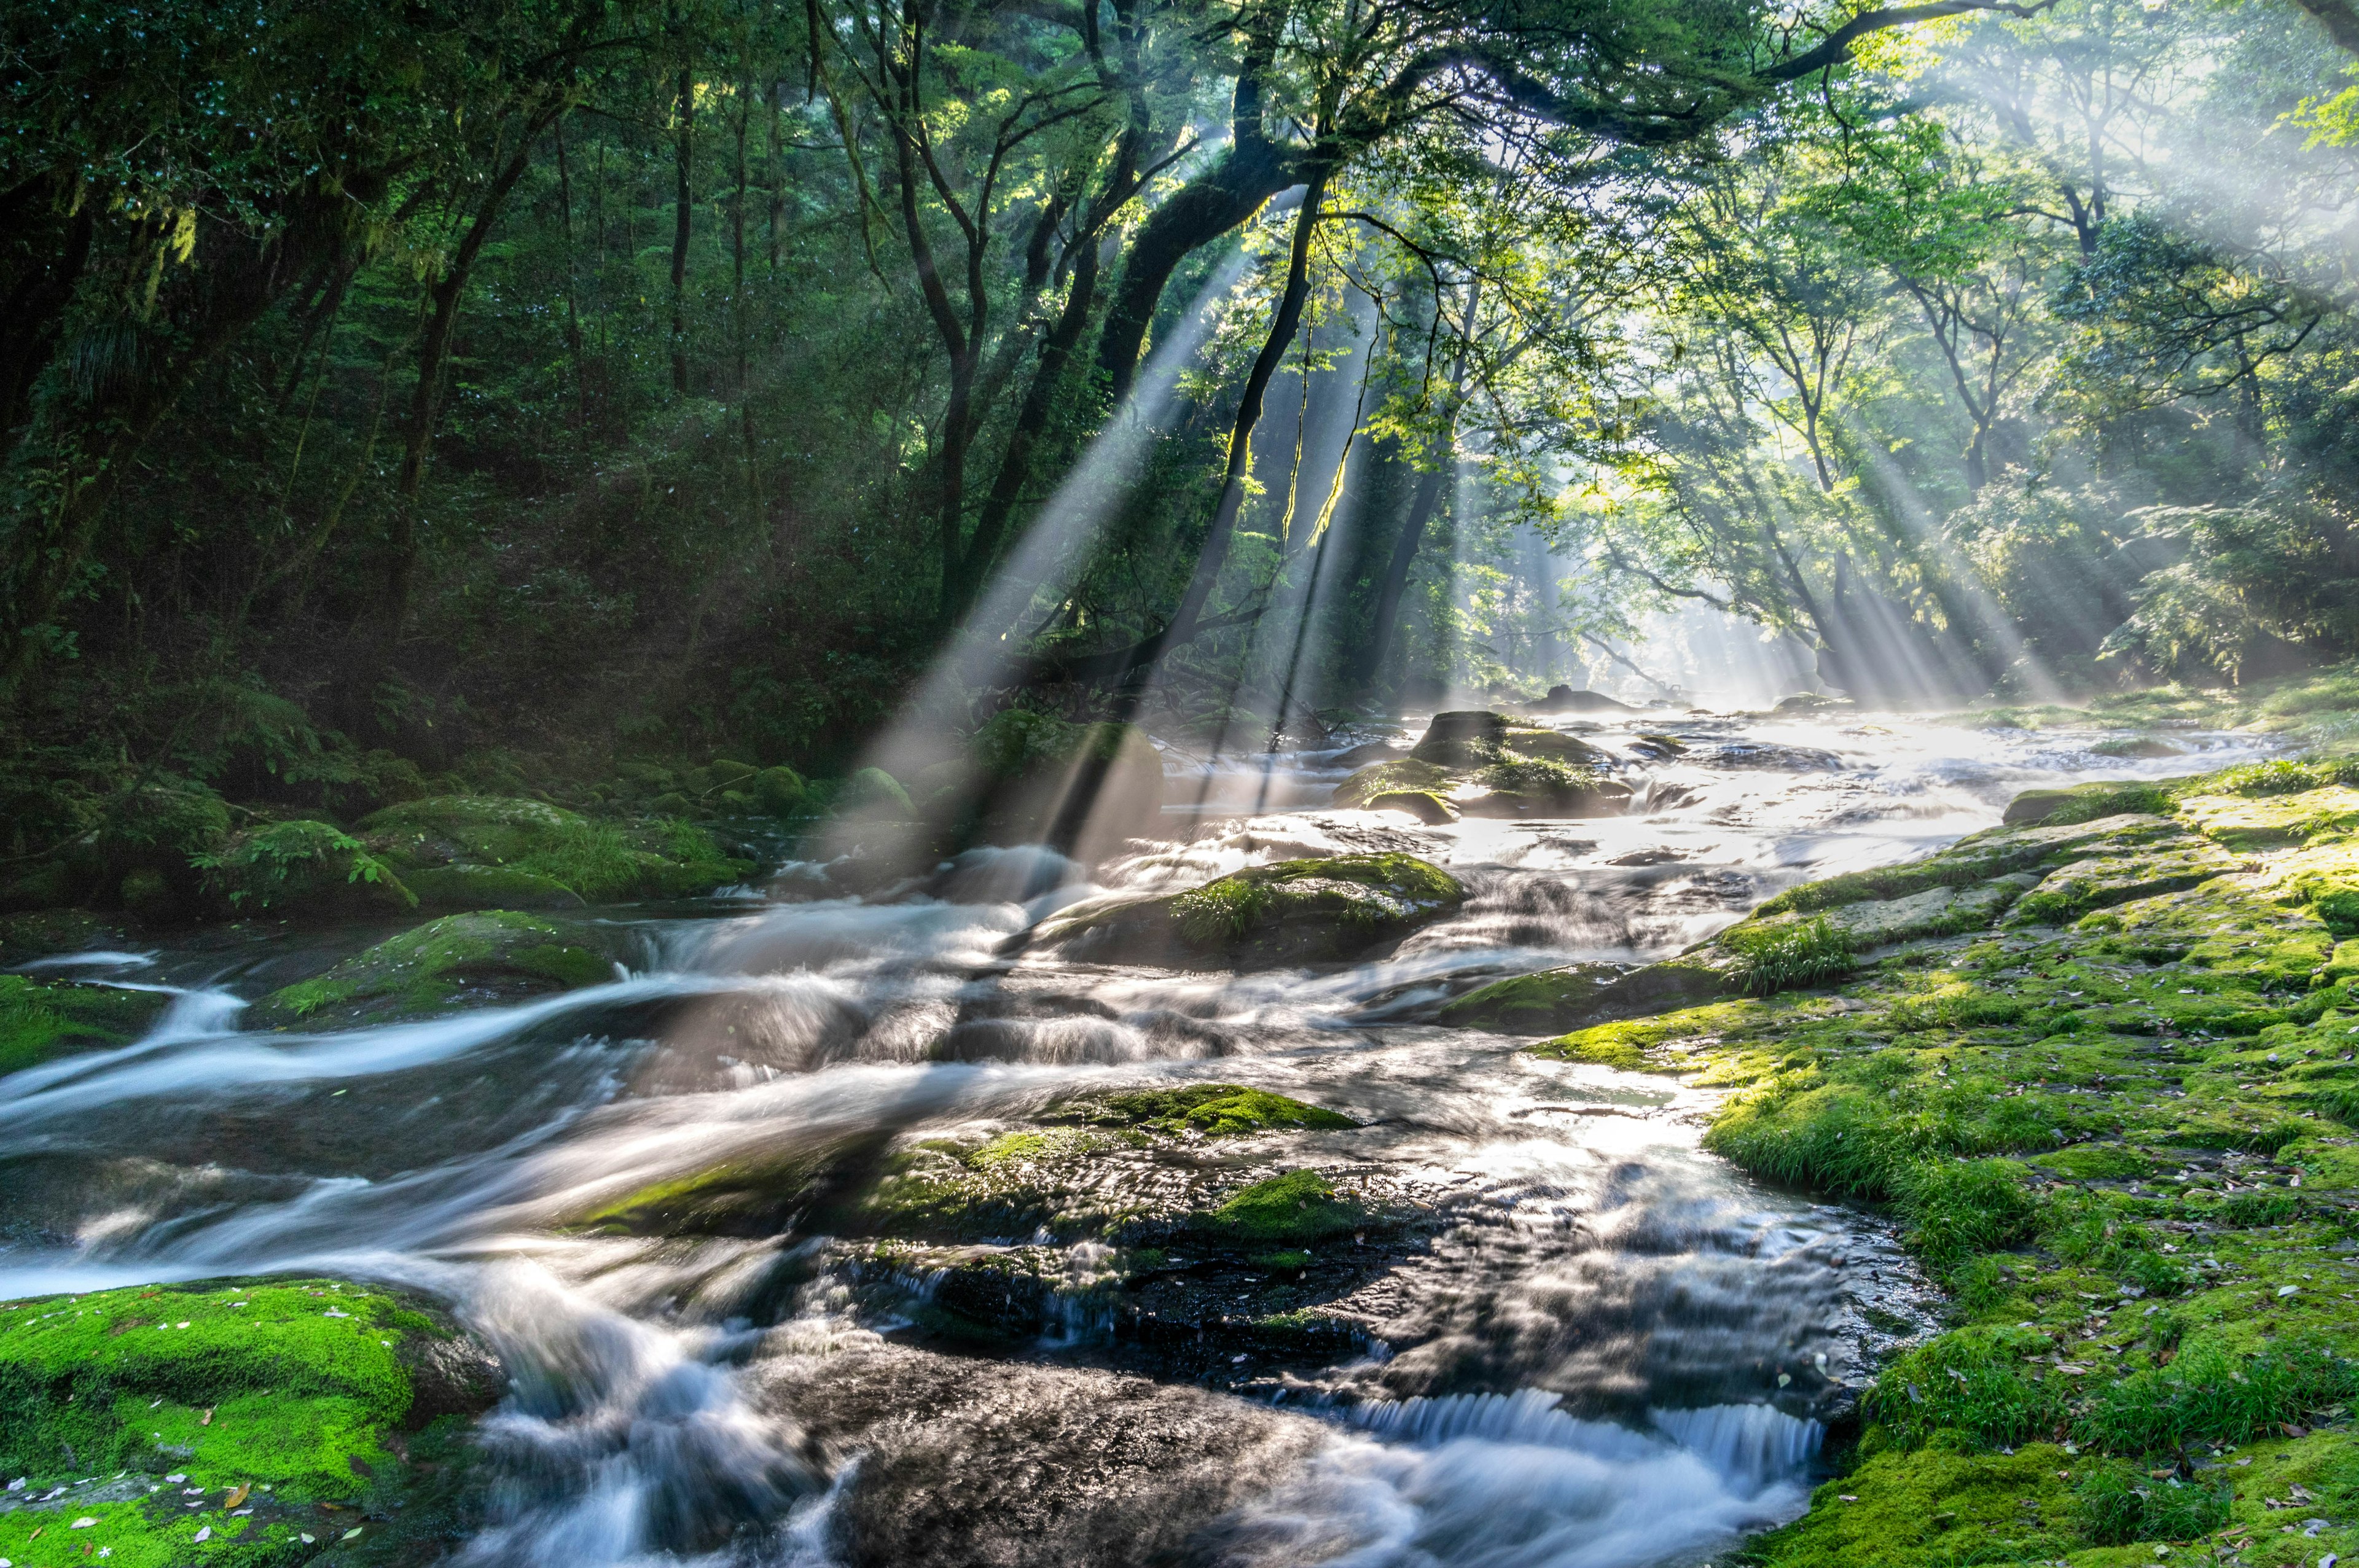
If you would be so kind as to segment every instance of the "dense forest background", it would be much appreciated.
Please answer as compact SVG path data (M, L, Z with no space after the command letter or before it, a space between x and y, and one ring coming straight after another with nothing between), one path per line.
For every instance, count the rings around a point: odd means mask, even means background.
M1520 692L1633 650L1672 611L1794 640L1824 687L1876 703L2061 698L2153 680L2243 681L2359 652L2359 17L2343 0L1964 0L1875 11L1723 0L271 0L25 1L7 9L0 146L0 767L18 857L159 781L350 814L447 780L514 791L721 755L840 773L948 648L930 701L953 728L1016 708L1273 730L1464 688Z

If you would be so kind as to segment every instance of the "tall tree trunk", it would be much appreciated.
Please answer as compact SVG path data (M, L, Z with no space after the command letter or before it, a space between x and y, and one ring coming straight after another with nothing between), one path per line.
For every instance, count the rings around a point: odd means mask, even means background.
M1355 672L1363 690L1376 679L1389 653L1406 586L1428 526L1439 509L1445 487L1455 476L1454 437L1456 418L1462 404L1473 339L1477 327L1481 295L1480 277L1470 287L1463 327L1453 360L1447 410L1435 465L1422 473L1386 566L1368 637Z
M1187 589L1164 633L1156 641L1158 654L1190 641L1225 562L1245 492L1253 435L1263 409L1266 390L1298 330L1308 293L1309 254L1329 173L1323 167L1311 173L1296 222L1284 287L1266 341L1249 373L1234 418L1221 493Z
M743 83L739 93L734 150L734 191L732 212L733 283L730 317L734 346L735 395L740 406L740 420L749 504L755 490L755 430L750 401L749 333L746 319L746 201L748 194L746 145L752 104L751 83Z
M566 260L566 312L567 340L574 374L579 436L586 446L591 437L586 372L578 304L577 254L568 158L562 117L554 127Z
M694 100L693 72L684 62L678 72L675 101L675 172L674 228L670 262L671 314L670 335L672 389L679 395L689 391L688 329L685 290L688 255L691 229L691 199Z
M532 146L560 112L549 108L522 124L513 156L495 172L445 271L429 290L430 315L421 340L405 451L397 477L388 549L388 564L384 591L367 617L397 633L407 618L417 552L417 510L423 475L429 463L449 356L460 307L474 265L509 195L528 167Z

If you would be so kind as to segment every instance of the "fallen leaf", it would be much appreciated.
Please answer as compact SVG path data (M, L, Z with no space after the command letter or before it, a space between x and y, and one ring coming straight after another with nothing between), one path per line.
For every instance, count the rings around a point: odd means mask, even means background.
M224 1509L235 1509L245 1501L251 1490L251 1484L241 1483L230 1493L223 1504Z
M361 1528L357 1527L345 1532L341 1539L347 1541L356 1538L362 1533Z
M209 1427L214 1412L214 1407L210 1407L205 1410L201 1419L201 1425Z
M75 1530L89 1528L98 1523L96 1518L90 1516L85 1516L73 1521L69 1528Z
M194 1541L201 1542L210 1539L212 1534L210 1525L201 1528L193 1538Z

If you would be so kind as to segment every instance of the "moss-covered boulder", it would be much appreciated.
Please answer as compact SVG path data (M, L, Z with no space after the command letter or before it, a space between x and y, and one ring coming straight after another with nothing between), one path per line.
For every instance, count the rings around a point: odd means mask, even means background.
M1506 1033L1541 1033L1563 1029L1594 1014L1600 997L1626 974L1632 966L1595 961L1511 978L1490 983L1452 1000L1441 1010L1437 1022L1454 1026L1491 1029Z
M1416 790L1392 790L1376 795L1366 802L1366 809L1403 813L1428 826L1441 826L1459 820L1461 813L1446 800L1430 791Z
M1337 786L1332 803L1343 808L1405 809L1430 823L1449 820L1448 813L1506 817L1601 816L1625 811L1634 792L1607 774L1612 756L1575 736L1516 722L1495 712L1471 710L1438 714L1408 757L1364 766Z
M242 1568L309 1561L358 1547L373 1561L425 1561L443 1555L460 1528L473 1449L462 1440L467 1421L500 1398L506 1379L495 1361L430 1303L375 1287L321 1279L272 1279L124 1288L0 1305L0 1470L18 1485L0 1519L0 1556L26 1565L106 1560L147 1568L200 1562Z
M1334 789L1331 804L1344 808L1372 808L1379 797L1404 793L1440 794L1451 787L1451 771L1435 763L1408 758L1373 763L1355 772Z
M21 975L0 975L0 1077L72 1051L129 1044L142 1035L162 1011L168 1000L162 993L72 982L44 983Z
M575 933L548 917L508 910L448 915L379 944L318 976L270 993L252 1009L249 1021L259 1027L348 1027L437 1015L455 1009L513 1001L610 981L614 974L612 960L579 941Z
M1617 815L1626 810L1634 794L1630 786L1591 767L1582 767L1543 758L1511 753L1474 773L1471 786L1451 795L1451 803L1469 815L1497 817L1580 817Z
M1027 935L1029 944L1057 948L1068 956L1107 962L1150 963L1186 968L1261 968L1350 959L1454 911L1466 896L1462 883L1435 866L1408 855L1385 854L1296 860L1242 871L1186 892L1090 905L1054 918Z
M234 914L336 915L403 913L417 906L419 900L386 864L368 852L360 840L327 823L295 819L252 828L233 835L219 849L194 857L194 864L206 872L207 889L212 899Z
M520 797L446 795L397 805L363 820L357 829L367 852L386 865L426 907L562 907L574 902L692 896L737 880L751 868L725 855L706 830L679 819L658 818L626 823L595 820L545 802Z

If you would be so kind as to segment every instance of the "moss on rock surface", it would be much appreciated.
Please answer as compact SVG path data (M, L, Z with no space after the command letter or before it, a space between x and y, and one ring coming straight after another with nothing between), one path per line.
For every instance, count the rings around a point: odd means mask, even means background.
M487 911L445 916L365 950L321 975L274 992L255 1006L250 1022L263 1027L346 1027L435 1015L462 1006L477 1006L604 983L614 976L611 959L572 939L574 933L547 917L509 911Z
M1190 1133L1210 1137L1241 1136L1282 1130L1343 1130L1359 1125L1348 1116L1286 1096L1234 1084L1204 1084L1174 1088L1124 1091L1064 1103L1056 1113L1092 1124L1133 1127L1166 1133Z
M456 1430L499 1397L505 1382L495 1363L429 1304L348 1281L277 1279L136 1287L0 1305L0 1470L25 1483L0 1506L0 1555L25 1566L106 1560L136 1568L196 1563L258 1564L430 1559L447 1550L467 1511L464 1478L472 1454Z
M1458 907L1466 893L1456 879L1424 860L1398 853L1286 861L1232 873L1190 892L1087 907L1046 922L1033 939L1077 957L1193 967L1247 968L1344 960L1399 937Z
M163 1011L168 999L163 993L72 982L43 983L21 975L0 975L0 1077L71 1051L129 1044L142 1034Z
M206 872L211 894L237 914L360 914L405 912L416 907L419 900L388 866L369 852L360 840L324 822L293 819L235 834L219 850L197 855L192 863Z
M1738 1560L1781 1568L2065 1563L2082 1568L2187 1560L2280 1568L2359 1552L2359 963L2339 968L2332 900L2359 881L2359 843L2334 765L2301 764L2172 782L2161 811L2119 812L2120 792L2077 795L2093 804L1971 838L1924 862L1795 889L1734 930L1771 930L2018 876L2029 891L1966 925L1883 922L1842 973L1797 978L1767 998L1636 1011L1531 1047L1561 1057L1680 1076L1729 1089L1706 1134L1706 1146L1761 1177L1889 1207L1908 1246L1952 1295L1951 1326L1891 1359L1860 1399L1861 1429L1804 1519L1741 1548Z
M628 823L596 820L539 800L500 796L445 795L397 805L362 820L358 832L368 851L389 867L430 907L483 907L481 901L549 905L569 894L587 902L691 896L737 880L750 868L724 855L707 831L685 821L660 817Z
M1408 809L1429 824L1450 819L1440 811L1403 797L1430 796L1441 807L1469 815L1508 817L1586 816L1615 814L1626 809L1634 792L1604 771L1614 763L1610 754L1578 737L1515 720L1495 712L1473 710L1438 713L1408 759L1377 762L1358 770L1335 789L1332 803L1343 807Z

